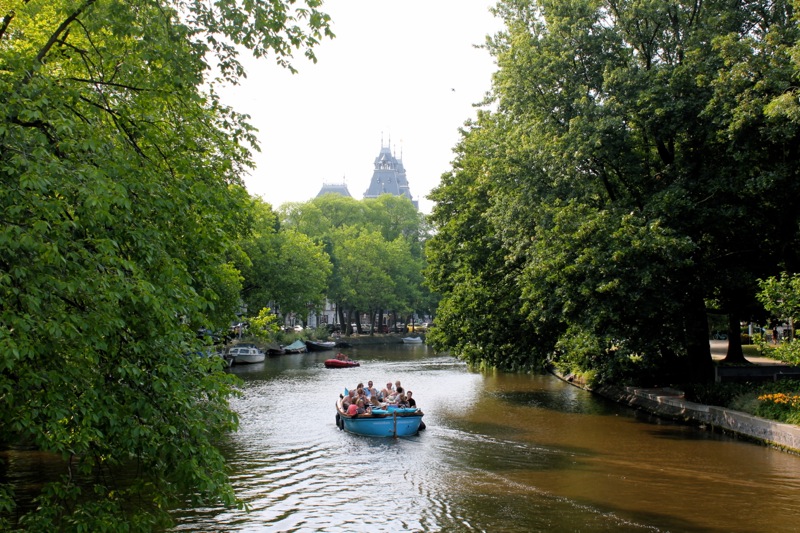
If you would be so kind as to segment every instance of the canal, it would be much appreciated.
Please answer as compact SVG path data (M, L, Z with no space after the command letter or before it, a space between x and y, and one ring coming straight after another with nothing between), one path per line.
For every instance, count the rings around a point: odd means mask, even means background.
M248 511L213 508L176 510L177 531L318 531L331 532L482 531L491 532L582 531L780 532L800 530L800 457L698 429L660 420L606 401L549 376L470 372L464 364L450 357L436 354L423 344L355 347L347 352L362 363L358 369L324 369L323 362L332 352L287 355L230 370L243 379L243 396L233 402L241 417L241 428L224 446L238 496L247 503ZM335 425L334 402L343 389L372 379L377 387L399 379L425 413L426 430L413 438L373 439L343 433Z

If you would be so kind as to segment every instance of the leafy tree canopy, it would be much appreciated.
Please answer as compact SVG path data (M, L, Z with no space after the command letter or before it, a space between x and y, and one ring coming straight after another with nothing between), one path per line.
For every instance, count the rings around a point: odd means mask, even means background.
M240 46L287 64L293 49L309 54L319 38L330 34L328 17L317 9L320 1L200 2L141 0L12 0L3 2L0 14L0 321L0 424L3 444L23 442L71 461L62 481L44 485L34 505L17 520L0 514L0 528L20 527L40 531L75 531L148 530L164 523L171 502L188 494L195 503L235 503L224 461L214 444L238 423L227 402L235 386L215 361L198 352L197 329L226 323L238 303L241 279L229 259L239 256L233 244L249 224L248 197L239 177L250 165L255 133L242 116L218 102L209 74L214 60L221 79L233 83L243 72L235 56ZM136 479L117 486L107 471L123 466L136 468ZM0 513L14 507L10 486L0 489ZM92 481L78 485L75 475Z
M385 194L375 199L358 200L335 194L327 194L302 204L288 204L281 207L280 214L283 226L308 236L323 245L332 262L332 273L328 284L327 297L345 310L362 312L388 310L403 313L429 307L430 294L423 285L422 272L424 265L423 247L427 234L426 220L408 199Z
M438 326L463 332L477 294L486 297L476 321L491 316L486 310L503 309L524 339L533 333L536 347L522 340L517 355L509 354L508 336L500 332L502 321L487 320L489 331L473 342L460 342L442 332L436 341L474 360L505 367L536 366L549 359L574 369L596 372L600 380L708 379L711 366L703 301L714 298L735 324L753 310L757 279L796 266L800 223L797 123L786 95L796 92L798 27L790 1L729 2L578 0L569 2L508 0L499 2L495 13L505 21L507 30L486 41L498 64L493 93L495 107L466 128L453 172L433 194L436 234L429 246L430 280L444 296ZM486 283L498 284L501 279L510 289L494 293Z

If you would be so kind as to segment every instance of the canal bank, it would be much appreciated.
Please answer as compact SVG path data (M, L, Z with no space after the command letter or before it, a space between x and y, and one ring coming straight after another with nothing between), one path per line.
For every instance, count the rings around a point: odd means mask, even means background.
M643 410L660 417L698 426L713 431L718 431L800 455L800 426L793 425L765 419L742 412L726 408L695 403L685 399L683 391L667 387L660 388L622 387L607 386L591 388L569 376L564 376L554 371L554 375L578 387L624 405ZM726 341L711 341L712 357L716 360L723 359L727 346ZM748 359L761 371L771 367L782 368L775 361L760 357Z
M388 334L363 334L361 335L355 334L348 336L343 336L329 339L336 341L340 346L347 347L347 345L352 346L379 345L404 344L403 338L407 336L412 336L411 334L396 334L390 333ZM413 336L418 336L424 339L424 335L417 334Z

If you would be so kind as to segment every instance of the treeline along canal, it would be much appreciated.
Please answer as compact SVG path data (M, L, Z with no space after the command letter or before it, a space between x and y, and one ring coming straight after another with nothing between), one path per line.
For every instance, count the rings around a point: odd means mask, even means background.
M243 378L243 396L234 402L241 417L241 429L224 445L238 494L249 506L249 512L214 508L176 510L177 531L392 531L476 531L499 532L559 531L620 531L775 532L800 530L800 457L688 426L662 421L602 400L549 376L470 372L464 364L448 356L438 355L424 345L363 346L348 351L362 366L351 369L324 369L323 362L332 352L287 355L231 370ZM377 387L400 379L424 411L427 429L414 438L372 439L344 433L335 426L334 402L343 389L372 379Z

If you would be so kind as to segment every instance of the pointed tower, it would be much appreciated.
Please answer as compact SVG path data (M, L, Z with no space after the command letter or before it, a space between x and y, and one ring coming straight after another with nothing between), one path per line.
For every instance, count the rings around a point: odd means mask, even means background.
M389 146L383 146L383 141L382 139L380 152L374 161L374 166L373 175L368 189L364 194L364 198L376 198L382 194L391 194L397 196L404 196L411 200L414 206L418 209L418 202L414 200L410 192L405 169L402 162L402 155L400 160L392 154Z

